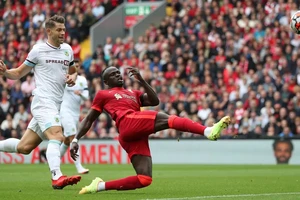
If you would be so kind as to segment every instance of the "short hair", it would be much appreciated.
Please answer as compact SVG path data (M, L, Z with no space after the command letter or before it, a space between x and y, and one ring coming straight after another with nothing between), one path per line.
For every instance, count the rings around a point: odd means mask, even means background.
M282 138L280 139L278 139L274 141L273 146L273 150L276 150L276 146L280 143L285 143L289 145L291 151L293 151L293 145L290 139L286 139Z
M55 23L59 23L64 24L65 22L65 18L63 16L55 15L50 18L46 20L45 24L45 28L51 28L55 27Z
M110 67L106 67L102 72L101 75L104 82L104 72Z

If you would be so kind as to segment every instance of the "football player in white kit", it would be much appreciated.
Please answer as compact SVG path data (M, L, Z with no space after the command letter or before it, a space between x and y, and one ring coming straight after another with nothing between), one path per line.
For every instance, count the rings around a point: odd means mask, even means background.
M65 85L74 86L77 75L77 71L73 61L73 51L69 44L64 43L65 32L66 30L64 17L56 15L46 20L45 27L48 38L47 42L34 45L23 64L17 68L8 70L2 60L0 60L0 74L9 79L18 80L33 70L35 78L36 87L32 93L33 97L31 105L31 112L33 117L29 124L27 129L21 140L13 138L8 139L0 142L0 151L14 153L28 154L44 140L48 140L48 144L46 152L47 161L52 175L52 187L55 189L62 189L66 186L75 184L80 181L81 176L74 176L68 177L63 175L60 169L60 145L64 139L62 131L60 116L59 111L61 104L64 91Z
M74 138L76 134L79 121L80 113L80 107L82 102L88 100L89 96L89 92L86 77L78 75L74 86L72 87L66 86L64 91L63 100L60 112L63 131L65 138L63 142L60 147L61 158L65 154L71 142ZM82 174L86 174L90 171L84 168L81 163L80 154L76 153L80 156L74 162L78 173ZM74 60L75 65L78 70L79 65L78 61Z

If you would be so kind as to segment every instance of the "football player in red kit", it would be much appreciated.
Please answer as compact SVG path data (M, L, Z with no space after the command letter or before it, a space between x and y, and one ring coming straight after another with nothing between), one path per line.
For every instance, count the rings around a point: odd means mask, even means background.
M116 123L119 133L119 143L127 153L135 170L137 175L106 182L99 178L94 179L90 185L83 187L79 193L81 194L94 193L106 190L132 190L149 186L152 181L152 160L148 140L149 135L162 130L170 128L185 132L189 132L206 136L209 140L217 140L220 136L223 129L227 128L230 122L230 117L226 116L222 118L219 122L210 127L204 126L189 119L154 111L140 111L140 107L149 106L156 106L160 103L156 93L151 87L143 78L137 68L128 68L129 74L135 78L145 88L145 94L140 91L123 89L123 79L119 70L115 67L109 67L104 70L102 75L105 84L108 85L109 89L100 91L96 94L90 110L80 125L79 130L72 142L70 151L72 159L76 160L79 146L78 141L81 137L87 133L93 123L104 110L109 114Z

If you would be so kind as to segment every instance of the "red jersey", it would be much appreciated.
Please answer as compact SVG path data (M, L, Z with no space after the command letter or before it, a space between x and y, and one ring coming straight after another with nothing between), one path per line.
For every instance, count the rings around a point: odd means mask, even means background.
M141 91L135 90L129 90L122 88L117 87L106 90L102 90L97 93L93 101L92 106L91 108L100 112L104 110L109 114L116 123L117 127L118 127L120 119L125 116L125 115L136 111L140 111L140 107L142 106L140 99L140 97L143 93Z

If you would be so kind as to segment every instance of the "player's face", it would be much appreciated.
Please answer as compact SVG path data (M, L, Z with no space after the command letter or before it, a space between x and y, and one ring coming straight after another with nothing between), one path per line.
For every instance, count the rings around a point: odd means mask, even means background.
M52 41L56 44L62 44L64 42L65 34L66 29L64 24L62 23L58 23L56 22L54 27L50 29L49 29L48 33L48 37L50 37Z
M107 69L105 77L105 83L110 87L122 87L123 85L123 79L120 72L117 68L113 67L112 67L108 69Z
M289 146L289 144L285 143L278 143L274 153L277 160L277 163L280 164L286 164L288 163L290 158L291 158L291 150Z

